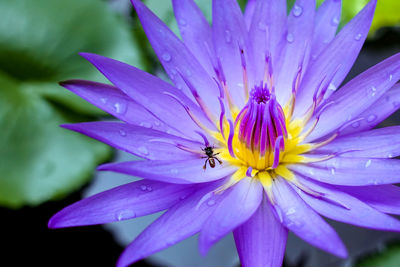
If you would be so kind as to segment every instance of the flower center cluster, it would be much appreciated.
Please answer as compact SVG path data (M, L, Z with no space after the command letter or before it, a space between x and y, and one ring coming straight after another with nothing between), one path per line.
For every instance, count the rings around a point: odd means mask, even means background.
M280 158L280 151L284 150L287 135L284 112L273 94L266 88L261 86L253 88L250 92L250 96L248 102L238 115L236 119L236 124L238 128L233 143L235 154L238 158L254 169L261 170L272 169L278 166Z

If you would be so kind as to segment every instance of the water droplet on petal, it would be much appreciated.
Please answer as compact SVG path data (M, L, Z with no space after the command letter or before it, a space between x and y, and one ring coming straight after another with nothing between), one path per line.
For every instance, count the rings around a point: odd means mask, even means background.
M162 59L167 62L169 62L171 59L172 58L170 54L166 52L162 54Z
M115 112L119 114L123 114L125 113L127 108L126 104L122 102L120 103L121 102L118 102L114 103L114 108Z
M335 175L336 171L335 168L331 168L330 170L332 175Z
M286 36L286 40L290 43L293 43L294 39L294 37L292 33L288 33Z
M361 40L362 35L360 34L358 34L353 38L357 41Z
M391 73L389 76L389 81L392 81L393 77L393 75Z
M156 126L160 126L161 124L159 121L155 121L154 124Z
M369 90L369 94L372 98L373 97L376 95L376 91L377 91L376 87L372 86Z
M147 186L147 191L149 192L153 191L153 188L151 186Z
M140 188L142 191L146 191L147 190L147 186L145 185L141 185Z
M293 15L296 17L302 16L301 15L303 12L303 8L296 4L295 4L293 8Z
M151 128L152 124L151 126L151 123L147 122L142 122L138 125L146 128Z
M366 162L365 167L366 168L367 168L371 165L372 161L370 159Z
M400 107L400 102L396 101L393 102L393 107L398 108Z
M171 174L178 174L178 169L174 168L170 170Z
M231 43L232 39L231 32L229 30L225 30L225 40L227 43Z
M288 209L286 213L287 216L289 216L295 213L296 212L295 208L292 207Z
M337 26L339 23L340 22L339 17L336 17L336 16L332 18L331 23L332 26Z
M136 217L136 213L135 215L134 211L130 210L123 210L119 212L116 215L116 219L119 221L130 219Z
M216 202L214 202L216 201L212 199L208 201L207 204L209 206L214 206Z
M142 146L138 148L138 152L139 152L144 155L148 155L149 153L148 149L146 147Z
M369 115L367 119L368 122L372 122L372 121L376 120L377 116L373 114L371 115Z
M360 126L360 122L358 121L357 121L352 124L350 125L354 128L358 128Z
M101 98L100 97L100 101L104 104L108 103L107 102L107 98L103 98L105 97Z
M389 158L393 158L393 155L392 154L388 154L387 158L388 157Z
M182 18L178 20L179 25L184 26L188 25L187 24L186 20Z
M264 22L259 22L258 25L258 29L262 31L265 31L267 26L266 25Z
M122 137L126 137L127 135L127 133L123 130L119 130L119 133Z

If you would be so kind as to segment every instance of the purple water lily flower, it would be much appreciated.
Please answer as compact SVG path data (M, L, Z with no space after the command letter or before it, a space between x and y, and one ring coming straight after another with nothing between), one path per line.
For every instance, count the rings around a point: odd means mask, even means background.
M139 0L132 0L148 38L171 80L171 84L129 65L97 55L85 53L81 54L106 76L113 85L77 80L62 82L63 86L124 122L95 122L64 125L67 129L79 132L142 158L143 160L102 165L98 169L133 175L143 179L101 193L80 201L60 211L49 221L49 227L54 228L107 223L167 210L128 246L118 261L118 266L126 266L198 233L200 253L205 254L213 244L232 230L242 266L281 266L289 230L312 245L340 257L347 257L346 248L334 230L320 216L363 227L392 231L400 231L400 222L386 214L400 214L400 189L392 184L400 182L400 161L392 158L400 155L400 126L372 129L399 108L400 98L400 54L396 54L364 72L338 89L352 66L368 33L377 0L371 0L360 13L337 33L342 1L326 0L316 11L315 0L297 0L288 16L286 12L286 0L249 0L244 15L235 0L214 0L212 28L192 0L173 0L173 6L181 34L182 41Z

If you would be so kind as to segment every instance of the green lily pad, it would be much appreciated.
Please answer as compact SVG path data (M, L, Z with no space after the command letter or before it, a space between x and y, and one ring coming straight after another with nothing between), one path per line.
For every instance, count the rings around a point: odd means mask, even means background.
M400 262L400 244L398 241L397 243L393 243L387 246L380 251L365 257L357 261L358 262L354 265L357 267L398 267Z
M59 124L93 120L95 116L106 114L58 85L59 81L69 79L87 79L101 81L106 81L91 65L77 54L82 51L96 53L121 60L140 67L144 60L138 50L138 46L127 23L108 8L105 1L93 0L0 0L0 15L2 22L0 26L0 127L0 205L16 208L26 205L37 205L51 199L59 198L80 187L91 177L95 166L104 161L111 156L111 150L108 146L76 133L60 128Z

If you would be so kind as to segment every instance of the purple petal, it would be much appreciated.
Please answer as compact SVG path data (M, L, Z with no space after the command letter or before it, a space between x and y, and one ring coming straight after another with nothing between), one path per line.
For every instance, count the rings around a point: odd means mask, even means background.
M218 205L214 212L203 226L199 238L199 247L200 251L203 255L206 254L210 247L220 239L234 229L246 221L252 216L259 206L263 198L263 190L261 185L258 181L247 178L243 178L241 181L234 185L232 191L228 193Z
M193 132L199 130L198 126L191 120L182 106L168 94L174 95L178 98L205 123L207 123L202 111L187 97L180 91L160 79L138 69L134 67L121 62L94 54L82 53L80 54L89 61L98 69L117 87L145 108L160 120L171 127L187 136L193 136Z
M243 267L263 266L276 267L281 267L285 250L288 232L276 218L272 212L270 204L264 199L264 200L256 212L250 219L234 230L234 236L241 263Z
M395 185L378 185L376 186L352 187L347 187L341 186L339 188L349 194L354 196L374 208L382 212L393 214L400 215L400 188Z
M326 217L334 220L351 224L358 226L387 231L400 231L400 221L385 214L380 212L356 198L350 195L340 191L329 185L323 185L300 178L298 178L301 183L308 188L316 192L322 193L324 197L317 198L306 193L294 186L293 186L302 199L312 208L317 212Z
M215 75L212 62L212 58L209 57L215 57L214 53L212 39L212 32L209 24L201 11L193 0L187 0L183 1L179 0L173 0L173 7L175 15L183 41L192 54L193 54L209 75Z
M185 92L188 96L192 96L191 92L180 75L181 75L197 89L200 96L203 100L206 100L209 108L215 115L220 113L218 100L219 90L214 80L208 74L194 56L172 31L143 4L138 0L131 1L135 8L141 22L144 30L154 50L166 71L171 79L178 88L183 88Z
M80 80L68 80L59 84L71 91L103 110L109 113L115 117L127 123L136 125L155 129L161 131L168 131L177 135L181 134L163 123L142 106L117 88L111 85L88 81Z
M385 93L372 105L367 109L358 115L359 120L341 130L341 134L343 135L357 131L358 132L365 130L372 129L400 108L400 85L397 84L391 89Z
M301 67L304 72L307 68L313 33L315 12L315 0L297 0L294 5L288 19L288 27L286 36L285 49L283 56L280 60L282 60L282 65L276 81L276 92L277 98L280 103L284 103L288 100L292 90L292 86L300 67Z
M278 68L277 66L281 59L280 57L282 49L286 40L285 34L287 26L287 14L286 1L276 0L258 0L255 9L249 33L250 42L252 46L256 74L256 82L263 80L266 61L266 52L269 52L272 57L272 66L274 75L277 75Z
M347 257L347 250L335 231L314 211L309 207L287 183L283 178L277 178L272 188L274 197L276 202L276 206L274 206L277 216L281 219L281 223L298 236L309 243L319 248L337 256L343 258Z
M243 48L245 57L247 61L250 60L248 56L250 52L247 43L247 31L243 15L239 6L236 0L221 0L219 1L213 1L212 9L213 23L212 27L213 33L213 38L216 54L221 63L227 82L230 92L235 104L240 107L244 105L243 72L243 68L241 60L240 47ZM252 75L252 71L248 69L248 75ZM247 62L247 69L252 65Z
M288 165L288 168L302 175L325 183L339 185L360 186L367 185L390 184L400 182L400 161L393 159L379 159L357 158L353 158L335 157L335 158L321 162L307 165L297 164Z
M249 29L252 21L253 16L255 12L256 6L256 1L258 0L248 0L246 6L244 15L244 19L247 27L247 29Z
M392 158L400 155L400 126L389 127L381 128L359 133L339 137L330 143L314 151L317 153L326 154L332 154L337 153L341 155L341 157L357 157L380 158Z
M141 180L139 181L119 186L84 199L69 206L60 211L49 220L49 228L58 228L87 225L100 224L130 219L154 213L168 208L174 205L187 196L192 193L194 187L181 185L176 185L158 182Z
M341 12L341 1L333 0L325 0L318 9L315 19L315 23L314 34L312 44L311 55L312 59L316 59L318 56L334 38L336 34L337 29L340 22Z
M300 116L311 106L314 93L325 77L329 77L336 72L336 73L332 82L333 86L338 87L341 83L351 68L367 36L375 10L376 0L371 0L359 14L355 17L343 28L329 45L321 52L316 60L309 66L299 90L296 102L296 114ZM355 97L354 99L359 99Z
M140 177L147 179L160 181L164 182L185 184L190 183L200 183L214 181L225 177L233 173L237 170L237 167L227 164L216 164L215 168L208 167L205 171L202 167L205 163L205 158L197 158L199 159L176 160L166 160L136 161L116 163L106 164L99 166L97 170L104 170L117 172Z
M319 122L314 130L308 138L307 141L311 141L324 136L337 129L346 123L354 119L373 104L400 79L400 52L369 69L356 77L336 92L327 100L329 105L325 108L320 116Z
M177 147L178 144L198 149L203 144L194 142L158 131L142 127L122 123L112 122L89 122L87 123L82 123L62 125L62 127L84 134L116 148L146 159L150 159L154 160L159 159L170 159L172 158L176 160L183 159L197 158L198 155L182 150Z
M174 244L199 232L203 224L210 216L218 204L224 196L224 194L217 194L210 197L207 201L201 202L204 195L215 189L217 185L213 184L205 186L198 186L194 193L168 210L148 227L125 249L118 262L117 266L120 267L126 266Z

